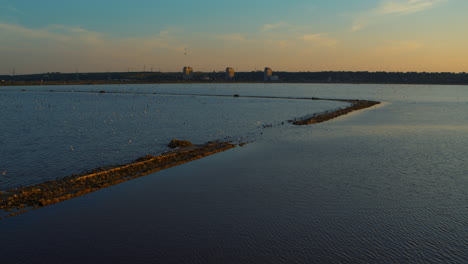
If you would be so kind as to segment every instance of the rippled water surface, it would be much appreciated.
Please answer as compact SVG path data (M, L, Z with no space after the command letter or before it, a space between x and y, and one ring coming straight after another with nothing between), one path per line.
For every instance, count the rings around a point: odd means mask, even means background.
M237 94L373 99L384 101L383 105L318 125L302 127L276 125L270 129L246 129L238 134L254 133L255 143L167 170L84 196L0 222L2 257L14 263L318 263L467 263L468 205L468 88L460 86L337 85L233 85L224 86L178 85L145 86L141 89L155 89L160 93L186 93ZM216 97L197 99L221 101L229 107L228 98ZM274 101L263 106L273 112ZM98 89L124 89L118 85ZM266 114L272 122L283 120ZM291 106L285 106L292 114L296 114Z
M347 106L345 103L324 101L285 100L250 98L188 96L161 95L155 94L156 88L132 87L124 89L117 86L122 93L94 93L68 92L66 87L54 87L56 92L51 92L40 87L32 87L26 91L0 91L0 104L2 108L0 116L0 125L2 155L0 159L0 190L4 190L22 185L28 185L78 173L98 167L125 163L148 154L158 153L167 150L167 144L174 138L187 140L200 144L212 140L253 141L260 135L265 126L282 124L288 120L306 115ZM84 91L93 91L85 86L72 87ZM110 86L106 90L113 91L114 87ZM174 92L181 91L175 88Z

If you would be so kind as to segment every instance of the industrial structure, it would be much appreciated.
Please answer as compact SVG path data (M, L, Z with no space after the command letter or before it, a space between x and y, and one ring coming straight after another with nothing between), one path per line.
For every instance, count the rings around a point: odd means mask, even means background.
M264 79L265 83L267 81L278 81L279 79L279 77L274 75L273 76L273 72L271 68L266 67L264 71Z
M228 67L227 69L226 67L226 80L234 80L235 74L235 72L233 68Z
M184 67L183 70L183 80L192 80L193 78L193 69L190 67Z
M273 72L271 68L266 67L264 70L264 81L270 81L272 77Z
M265 82L274 81L278 81L279 79L279 77L275 75L273 75L273 71L272 69L267 67L266 69L265 67L265 70L263 74L263 79Z

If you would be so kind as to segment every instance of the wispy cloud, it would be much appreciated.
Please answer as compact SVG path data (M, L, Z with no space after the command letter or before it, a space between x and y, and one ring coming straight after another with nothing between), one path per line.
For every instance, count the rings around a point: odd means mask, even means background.
M20 10L15 7L11 5L2 5L4 6L0 6L0 10L3 11L10 13L22 14L24 13L20 11Z
M279 47L282 49L284 49L288 47L289 45L288 41L286 40L280 40L278 43Z
M10 4L0 3L0 23L10 23L12 24L19 23L20 19L24 14L21 10Z
M314 34L304 35L300 38L305 41L311 42L319 46L326 47L332 47L337 45L338 41L335 39L327 37L326 34L318 33L320 34Z
M398 55L407 53L411 53L424 47L424 44L418 41L397 41L395 42L388 42L384 45L375 49L374 52L379 54L392 55Z
M38 71L37 67L41 69L53 68L60 64L63 70L68 70L75 65L84 65L93 69L93 67L119 67L116 65L128 65L146 63L157 60L175 60L182 57L187 46L184 42L183 38L176 35L170 30L165 30L150 36L129 38L120 38L78 27L72 27L61 25L51 25L38 29L30 28L14 24L0 23L0 56L13 63L20 63L30 71Z
M244 42L248 41L247 37L243 34L237 33L231 33L233 34L228 34L216 35L215 38L224 40L229 41Z
M149 43L155 48L160 48L178 51L183 50L185 46L179 43L169 30L162 31L158 34L152 36L136 38L113 38L102 33L85 29L78 27L73 27L61 25L49 25L43 28L35 29L13 24L0 23L0 33L4 36L10 37L0 39L0 43L5 43L7 42L14 43L19 40L45 41L50 44L54 45L58 44L62 44L74 46L81 45L81 46L86 45L90 47L117 47L124 44L138 46L143 46Z
M291 25L285 22L280 22L272 24L267 24L263 25L262 30L264 32L271 31L279 29L286 28L290 27Z
M382 3L380 7L376 10L378 14L393 14L402 15L414 13L426 10L431 8L438 4L448 1L446 0L400 0L398 1L394 0L392 1L386 1Z
M356 32L361 30L368 26L369 20L368 18L358 18L353 21L353 22L351 30L352 32Z
M382 16L390 16L388 15L398 16L407 15L427 10L433 8L438 5L445 2L450 0L384 0L380 2L379 6L375 8L360 14L354 19L353 24L351 30L355 32L362 30L370 24L375 20Z

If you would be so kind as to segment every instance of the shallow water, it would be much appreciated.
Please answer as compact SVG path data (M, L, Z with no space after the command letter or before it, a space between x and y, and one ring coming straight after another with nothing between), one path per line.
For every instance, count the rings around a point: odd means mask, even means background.
M146 155L159 153L167 149L167 144L174 138L187 140L200 144L212 140L254 141L261 135L264 126L283 124L288 120L306 115L347 106L348 104L337 102L294 100L281 100L250 98L185 96L156 95L151 93L141 94L113 94L37 91L41 87L26 91L0 91L0 103L2 110L0 117L0 135L0 148L2 152L0 159L0 190L4 190L22 185L28 185L83 172L98 167L125 163ZM88 86L76 87L84 90Z
M406 86L292 85L290 95L344 98L377 99L388 102L382 106L316 125L303 127L279 126L264 130L255 143L128 182L88 195L2 221L0 225L2 255L3 259L21 263L126 263L426 263L468 263L466 239L468 235L466 206L468 199L468 144L468 88L455 86ZM264 86L259 85L257 94L267 95ZM186 87L181 87L179 92L184 94Z

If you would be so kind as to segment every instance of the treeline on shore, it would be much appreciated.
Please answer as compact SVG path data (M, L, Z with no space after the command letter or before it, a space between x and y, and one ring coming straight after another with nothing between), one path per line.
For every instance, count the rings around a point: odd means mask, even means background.
M183 73L149 72L128 72L84 73L65 73L53 72L51 73L20 75L6 75L0 76L0 85L8 86L11 85L38 85L42 84L46 85L61 84L93 84L124 83L166 83L189 82L227 82L225 72L195 72L191 80L183 80ZM396 84L445 84L468 85L468 73L448 73L442 72L438 73L428 72L337 72L328 71L330 72L274 72L274 75L278 76L279 80L274 82L293 83L341 83ZM228 82L264 82L264 73L260 71L253 71L251 72L237 72L234 79Z

